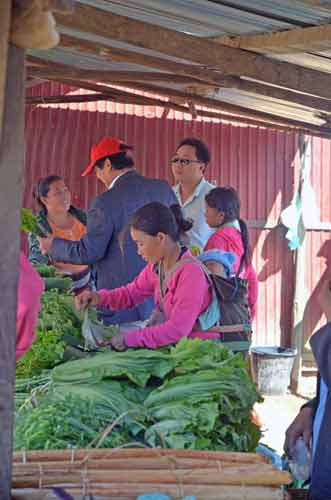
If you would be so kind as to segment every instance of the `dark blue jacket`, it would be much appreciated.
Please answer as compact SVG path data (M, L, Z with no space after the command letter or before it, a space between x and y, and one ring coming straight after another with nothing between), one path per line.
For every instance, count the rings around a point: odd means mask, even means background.
M140 272L146 264L142 258L138 256L136 246L132 240L128 230L121 246L121 235L128 228L128 224L134 212L141 207L150 202L157 201L169 206L177 201L172 189L167 182L143 177L133 170L120 176L113 187L96 198L93 203L87 215L87 234L79 241L73 242L55 238L51 249L49 253L54 260L76 264L95 264L96 269L97 289L113 289L124 285L132 281ZM147 319L150 314L153 306L152 301L148 300L134 309L115 312L109 311L102 311L102 317L105 323L121 323Z

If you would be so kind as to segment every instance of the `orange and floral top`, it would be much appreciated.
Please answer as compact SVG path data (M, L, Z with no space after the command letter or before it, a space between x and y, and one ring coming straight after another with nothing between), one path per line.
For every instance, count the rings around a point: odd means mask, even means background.
M72 227L70 229L66 229L60 228L53 223L49 219L48 222L50 227L52 231L52 236L56 237L71 241L77 241L81 239L86 233L86 226L75 217L73 217L74 222ZM80 273L86 270L88 267L87 265L65 264L55 262L54 265L60 269L64 271L68 270L73 274Z

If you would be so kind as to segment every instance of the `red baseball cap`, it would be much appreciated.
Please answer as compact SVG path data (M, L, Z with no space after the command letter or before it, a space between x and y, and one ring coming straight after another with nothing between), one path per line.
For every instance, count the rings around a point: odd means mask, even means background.
M92 146L90 154L91 161L87 167L81 175L83 176L87 176L92 174L95 165L97 161L107 156L111 156L132 148L132 146L127 145L121 140L117 138L111 137L105 137L96 144Z

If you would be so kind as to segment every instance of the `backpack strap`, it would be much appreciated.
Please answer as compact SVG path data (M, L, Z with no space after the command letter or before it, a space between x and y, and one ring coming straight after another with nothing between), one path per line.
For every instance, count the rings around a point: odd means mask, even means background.
M177 261L171 269L167 272L164 271L164 268L162 260L159 264L158 271L159 276L160 296L160 303L165 295L167 290L167 286L172 277L176 271L184 265L188 263L192 263L193 262L199 265L199 266L203 271L210 285L213 286L213 283L211 278L209 269L199 260L192 256L186 256Z

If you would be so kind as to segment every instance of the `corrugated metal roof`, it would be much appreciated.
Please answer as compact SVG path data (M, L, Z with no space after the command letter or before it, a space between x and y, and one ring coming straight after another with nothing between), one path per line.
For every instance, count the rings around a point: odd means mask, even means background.
M317 5L313 6L306 5L297 0L280 0L276 2L272 0L211 0L210 1L217 4L228 5L235 7L240 7L241 11L254 12L265 17L269 17L283 20L292 24L296 24L301 26L308 25L317 25L329 21L331 17L331 13L330 10L321 8Z
M205 0L125 0L121 1L101 0L79 0L82 3L98 7L106 10L135 19L198 36L208 37L225 34L241 34L253 32L283 29L288 29L291 24L248 12L241 13L238 9Z
M312 26L330 22L331 18L331 10L308 6L293 0L283 0L279 2L268 0L227 0L221 1L193 0L80 0L77 3L86 4L134 19L202 37L218 36L223 34L234 35L278 31L300 26ZM217 94L212 94L213 98L229 103L241 105L250 110L264 112L290 119L294 119L314 125L321 125L325 122L312 110L299 105L290 105L286 102L227 88L222 90ZM153 71L151 67L123 62L115 62L105 58L60 46L48 51L30 51L28 52L43 59L85 69L112 71L122 70L127 71ZM321 71L331 72L331 50L323 52L290 54L268 54L270 58L290 62ZM76 35L80 38L101 43L109 47L130 49L140 53L174 61L188 62L149 50L82 32L77 33L60 25L59 31L66 34ZM167 86L173 89L184 89L179 85L170 82Z

